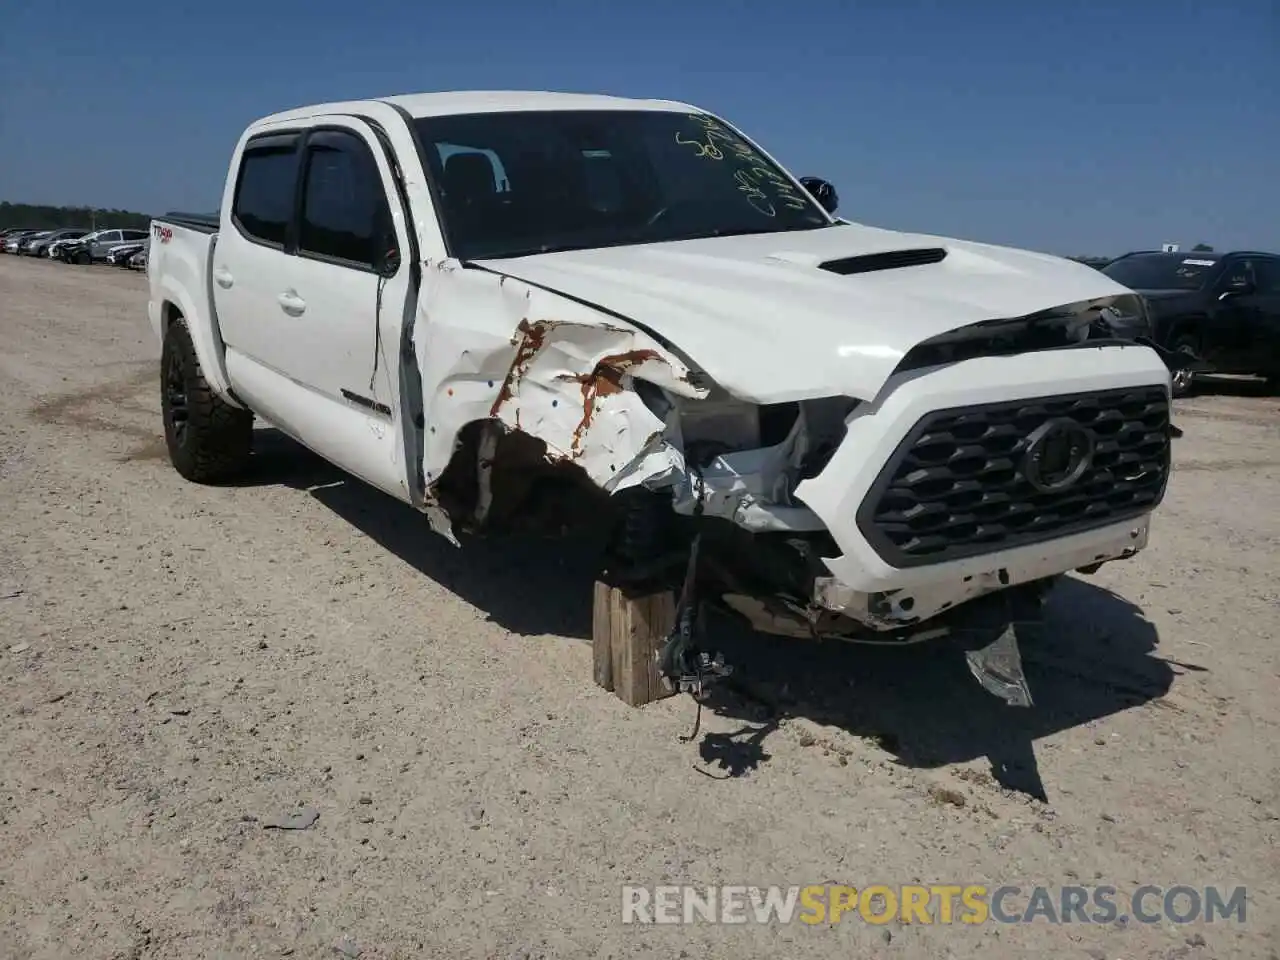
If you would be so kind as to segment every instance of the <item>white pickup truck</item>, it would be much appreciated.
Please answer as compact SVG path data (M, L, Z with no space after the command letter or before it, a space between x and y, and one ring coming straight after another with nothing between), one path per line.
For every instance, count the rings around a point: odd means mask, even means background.
M218 218L171 215L152 223L149 318L162 347L162 409L169 456L182 477L209 484L230 479L250 465L255 415L348 472L421 512L439 535L588 526L608 533L604 565L613 578L688 588L769 633L885 643L967 635L970 667L985 687L1015 705L1030 703L1011 628L1063 573L1130 556L1143 548L1170 472L1170 372L1154 350L1108 333L1145 317L1140 299L1093 268L1045 254L864 226L835 218L836 189L818 178L797 179L729 122L687 103L528 92L456 92L326 104L276 114L250 124L233 151Z

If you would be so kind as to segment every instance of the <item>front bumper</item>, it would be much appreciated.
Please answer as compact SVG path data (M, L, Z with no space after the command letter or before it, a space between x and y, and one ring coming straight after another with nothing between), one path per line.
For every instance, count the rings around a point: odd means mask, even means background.
M1129 557L1148 546L1149 517L1132 522L1119 524L1033 546L980 557L982 569L972 573L961 573L956 564L939 564L930 581L872 591L856 589L836 576L815 579L813 602L816 607L849 618L878 631L901 630L929 620L965 602L1005 588L1023 585L1075 570L1089 569L1100 563ZM833 567L846 557L830 563Z
M844 440L821 474L799 485L794 494L822 519L842 554L824 561L831 576L816 578L813 600L814 607L848 617L876 631L902 630L942 614L959 604L994 591L1132 555L1147 545L1150 514L1044 541L959 559L899 568L887 562L860 531L856 514L902 440L922 417L936 410L1005 402L1015 398L1031 398L1146 386L1168 387L1169 373L1159 356L1146 346L1112 344L1003 356L977 358L942 367L907 372L893 377L876 400L857 409L849 420Z

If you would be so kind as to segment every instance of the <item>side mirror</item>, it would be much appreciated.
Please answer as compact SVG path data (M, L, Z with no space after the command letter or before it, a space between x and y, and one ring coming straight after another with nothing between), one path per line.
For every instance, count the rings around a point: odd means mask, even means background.
M814 198L828 213L834 213L838 207L839 202L836 188L828 181L815 177L801 177L799 181Z
M1256 285L1252 279L1244 275L1240 275L1230 278L1226 283L1218 299L1221 301L1233 296L1247 295L1256 291Z
M401 264L401 258L399 250L394 247L390 247L382 254L379 265L378 272L382 277L387 278L393 277L399 271Z

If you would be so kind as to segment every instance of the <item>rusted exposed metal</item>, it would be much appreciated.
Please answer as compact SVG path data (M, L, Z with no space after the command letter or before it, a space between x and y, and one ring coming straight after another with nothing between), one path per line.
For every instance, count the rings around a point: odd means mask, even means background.
M582 438L590 428L597 404L597 399L623 392L622 378L633 368L649 360L662 360L656 350L638 349L624 353L608 356L599 361L592 372L575 377L563 376L562 379L575 380L580 383L582 397L583 417L573 432L570 447L570 457L576 457L582 453Z
M555 325L555 321L543 320L530 324L527 318L521 320L517 328L517 335L513 337L511 342L516 348L511 364L490 410L490 415L496 417L504 405L510 400L517 385L527 371L528 365L544 344L548 330Z

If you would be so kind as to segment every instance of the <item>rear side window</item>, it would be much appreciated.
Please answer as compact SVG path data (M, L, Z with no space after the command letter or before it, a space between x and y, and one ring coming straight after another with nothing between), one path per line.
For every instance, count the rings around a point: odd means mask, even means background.
M307 141L304 169L303 199L298 241L299 252L338 260L353 266L375 269L385 251L379 248L389 242L390 211L374 157L365 142L356 135L337 131L324 131L313 135Z
M250 238L273 245L284 246L293 207L297 172L295 138L272 137L255 145L252 140L243 153L232 211L235 222Z
M1257 289L1260 294L1273 295L1280 294L1280 259L1264 258L1257 261L1255 265L1255 274Z

